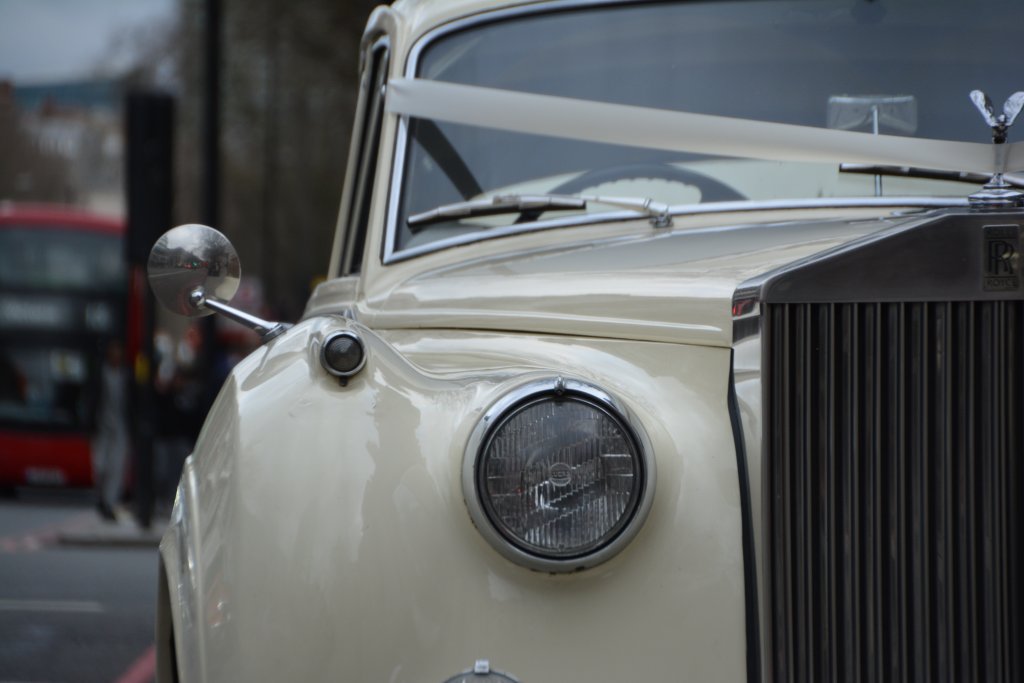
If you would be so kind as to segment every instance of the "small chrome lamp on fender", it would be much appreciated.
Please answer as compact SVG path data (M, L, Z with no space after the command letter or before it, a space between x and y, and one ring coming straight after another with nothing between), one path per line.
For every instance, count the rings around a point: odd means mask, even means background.
M226 302L233 296L239 286L241 270L237 253L228 239L220 232L210 227L196 224L177 226L160 237L150 252L147 268L149 282L157 299L172 312L189 317L200 317L217 312L257 332L264 344L291 328L291 324L266 321L229 306Z
M348 379L354 376L364 367L366 360L366 354L364 344L356 333L349 331L332 333L324 342L320 352L320 363L328 373L338 378L343 387Z
M596 566L620 552L637 534L652 504L655 480L655 463L646 435L622 404L598 387L579 381L554 378L529 383L508 393L488 410L473 432L464 457L463 491L471 517L482 535L500 553L513 562L538 571L567 572Z

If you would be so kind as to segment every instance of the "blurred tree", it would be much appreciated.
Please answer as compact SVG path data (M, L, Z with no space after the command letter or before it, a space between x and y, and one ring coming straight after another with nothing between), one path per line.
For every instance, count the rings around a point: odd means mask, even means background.
M261 277L271 314L292 320L300 315L314 279L325 274L335 224L358 85L358 45L374 0L306 0L300 4L283 0L222 0L221 185L219 228L235 242L247 272ZM201 217L199 192L202 95L202 0L184 0L177 36L178 70L177 219L191 223Z
M69 165L64 157L41 146L37 137L23 125L21 113L14 99L13 86L4 80L0 85L0 151L0 199L27 201L70 203L75 200L71 186Z

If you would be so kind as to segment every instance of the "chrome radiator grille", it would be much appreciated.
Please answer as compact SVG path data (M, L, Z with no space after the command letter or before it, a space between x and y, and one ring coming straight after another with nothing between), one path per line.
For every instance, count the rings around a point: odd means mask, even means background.
M1024 681L1024 451L1024 303L1019 301L919 303L765 304L763 321L765 404L768 672L772 681Z

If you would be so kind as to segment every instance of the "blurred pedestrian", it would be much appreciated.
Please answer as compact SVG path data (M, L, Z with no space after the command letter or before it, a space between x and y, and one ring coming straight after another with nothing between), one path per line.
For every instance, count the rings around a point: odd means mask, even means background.
M118 504L122 490L129 439L126 411L127 373L124 361L124 351L120 341L112 340L107 344L100 375L100 389L95 432L92 444L92 460L98 512L105 521L116 521L114 508Z
M156 438L153 446L154 456L155 501L158 513L169 512L184 461L191 450L195 437L193 426L196 419L193 415L200 407L202 384L193 378L193 374L183 363L192 357L179 351L172 336L164 330L158 330L154 336L154 352L157 370L154 379L154 386L157 426Z

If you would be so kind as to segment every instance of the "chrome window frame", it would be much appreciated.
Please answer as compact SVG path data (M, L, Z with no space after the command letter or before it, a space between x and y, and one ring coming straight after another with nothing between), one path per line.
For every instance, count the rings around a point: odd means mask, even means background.
M337 277L360 276L366 253L370 234L369 210L372 206L372 197L376 168L380 162L380 142L386 118L385 104L387 79L393 54L392 37L384 31L370 42L361 57L364 61L360 68L360 88L354 120L341 207L339 211L340 244L336 249L338 261ZM374 63L378 52L382 52L381 62L377 67L383 70L383 90L379 95L379 121L373 121L375 100L378 96L371 91L374 85ZM358 210L363 208L364 202L367 210L367 221L360 231ZM368 148L371 140L365 139L369 133L371 138L376 125L377 144L375 149ZM358 264L354 259L357 241L361 239L363 243ZM374 167L372 172L367 175L365 165Z

